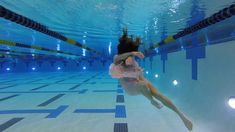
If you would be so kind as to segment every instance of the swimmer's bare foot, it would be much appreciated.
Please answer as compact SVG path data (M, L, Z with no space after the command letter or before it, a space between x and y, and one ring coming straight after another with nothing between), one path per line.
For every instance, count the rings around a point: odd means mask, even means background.
M182 118L182 119L184 123L184 124L188 129L189 130L191 131L193 128L193 126L192 122L183 115Z

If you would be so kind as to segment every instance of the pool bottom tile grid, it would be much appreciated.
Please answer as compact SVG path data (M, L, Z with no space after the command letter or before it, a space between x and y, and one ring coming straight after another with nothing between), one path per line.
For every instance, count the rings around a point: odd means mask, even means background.
M126 120L126 111L124 99L124 93L119 84L118 81L109 77L108 73L104 72L79 72L77 73L38 73L10 74L0 75L0 132L48 132L52 131L63 132L65 131L70 132L76 132L80 131L85 132L128 132L128 126Z
M164 108L160 110L153 107L149 101L144 96L130 96L125 93L117 80L109 77L108 72L71 72L69 73L26 73L22 74L18 73L12 74L4 74L0 75L0 132L50 132L54 131L59 132L170 132L174 131L187 132L183 124L176 114L168 109Z

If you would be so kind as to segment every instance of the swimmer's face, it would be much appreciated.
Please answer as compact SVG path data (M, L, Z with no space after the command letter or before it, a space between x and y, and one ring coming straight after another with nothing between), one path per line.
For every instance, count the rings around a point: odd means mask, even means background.
M125 61L126 65L131 65L133 60L133 58L132 57L128 57Z

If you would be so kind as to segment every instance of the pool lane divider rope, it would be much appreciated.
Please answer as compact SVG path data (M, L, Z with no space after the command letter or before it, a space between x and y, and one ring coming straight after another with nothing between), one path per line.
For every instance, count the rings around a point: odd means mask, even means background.
M18 56L29 55L33 55L26 52L25 53L19 52L12 50L6 50L0 49L0 54L1 52L0 57L5 57L6 55L10 56L9 55L14 56Z
M13 46L23 48L34 49L36 50L49 52L54 53L58 53L62 54L75 56L80 57L81 57L81 55L75 54L70 53L57 50L53 50L46 48L35 45L36 44L30 45L24 44L11 41L5 40L0 39L0 44L9 46ZM38 53L34 53L32 54L36 54ZM19 53L21 53L20 51ZM11 53L11 50L10 51Z
M2 56L9 55L7 56L12 55L10 56L15 57L22 56L20 57L25 56L32 56L33 53L35 56L36 57L41 55L42 57L42 55L45 56L56 56L54 55L46 54L36 53L22 52L15 50L10 49L12 50L10 50L0 49L0 52L4 52ZM61 57L63 57L62 55ZM9 53L6 53L7 52Z
M37 31L50 36L63 41L68 43L69 44L76 46L91 52L94 53L98 54L96 55L101 55L101 53L78 42L70 38L68 38L57 32L53 31L49 29L45 26L35 21L23 16L12 11L0 5L0 17L5 18L3 19L9 20L16 23L26 27Z
M235 15L235 4L233 4L221 10L207 18L206 18L191 26L186 28L179 32L174 35L168 37L160 42L155 44L152 46L147 50L145 50L145 53L148 53L148 51L152 50L168 43L179 38L183 37L187 35L195 32L199 30L207 27L229 18Z

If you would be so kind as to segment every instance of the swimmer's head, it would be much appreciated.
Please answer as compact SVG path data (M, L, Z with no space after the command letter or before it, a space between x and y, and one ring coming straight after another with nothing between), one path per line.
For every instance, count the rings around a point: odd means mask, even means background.
M136 40L134 43L133 41L126 43L120 43L118 46L118 54L121 54L134 51L138 51L139 46L140 42L140 38L136 38Z

